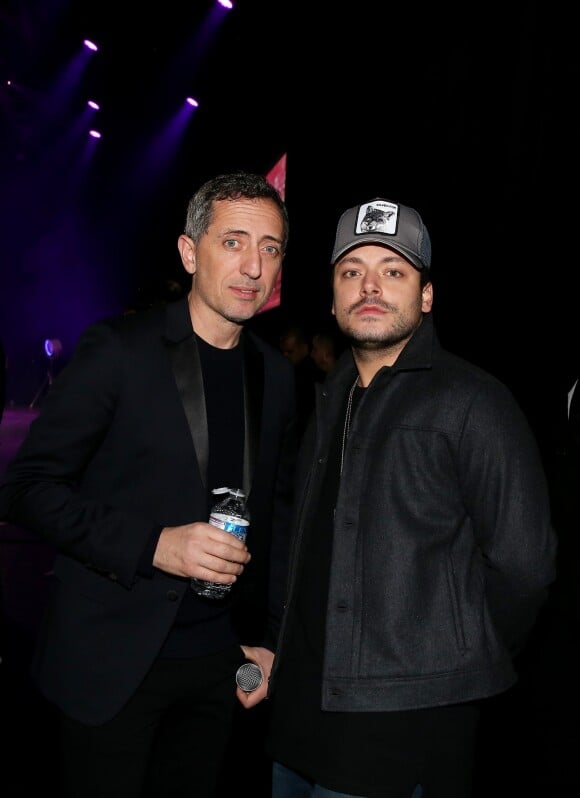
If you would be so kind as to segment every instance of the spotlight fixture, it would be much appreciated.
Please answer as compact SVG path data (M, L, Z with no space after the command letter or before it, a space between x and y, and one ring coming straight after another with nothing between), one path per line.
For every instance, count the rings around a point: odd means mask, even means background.
M193 97L188 97L187 96L186 101L190 106L197 108L199 104Z
M83 43L89 49L93 51L98 51L98 46L94 43L88 39L85 39Z
M44 351L46 355L50 359L55 359L59 357L62 352L62 342L58 339L45 339L44 344Z
M47 372L45 376L29 406L30 409L34 408L43 395L49 391L53 382L53 363L61 354L63 349L62 342L58 339L45 339L43 347L46 356L48 360Z

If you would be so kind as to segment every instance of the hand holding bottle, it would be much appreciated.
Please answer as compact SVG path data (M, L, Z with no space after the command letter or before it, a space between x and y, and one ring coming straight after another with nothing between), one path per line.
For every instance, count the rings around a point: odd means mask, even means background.
M219 488L211 491L218 498L210 512L209 523L214 526L228 532L241 540L245 541L249 524L245 493L239 489ZM199 595L214 600L224 599L229 593L232 585L191 578L191 588Z

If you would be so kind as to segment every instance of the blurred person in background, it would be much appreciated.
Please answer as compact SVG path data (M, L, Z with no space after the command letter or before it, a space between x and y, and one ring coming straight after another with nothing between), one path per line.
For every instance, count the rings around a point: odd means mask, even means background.
M336 363L337 357L337 349L338 347L335 335L328 331L321 331L313 334L312 339L311 356L318 368L326 374L330 372Z
M323 381L325 373L316 363L310 353L310 340L305 328L299 324L292 324L284 329L280 335L279 344L280 351L294 366L299 437L301 437L314 407L315 385Z

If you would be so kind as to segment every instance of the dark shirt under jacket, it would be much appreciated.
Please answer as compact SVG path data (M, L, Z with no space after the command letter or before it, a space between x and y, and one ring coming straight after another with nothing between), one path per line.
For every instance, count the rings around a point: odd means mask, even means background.
M212 346L196 335L203 375L209 442L208 481L209 494L213 488L225 486L235 488L242 486L244 417L243 408L243 370L241 346L224 350ZM225 600L217 602L199 597L191 590L186 592L173 627L160 653L160 657L183 658L224 649L238 641L238 636L230 621L231 606L236 594L233 589ZM212 498L208 494L208 516Z

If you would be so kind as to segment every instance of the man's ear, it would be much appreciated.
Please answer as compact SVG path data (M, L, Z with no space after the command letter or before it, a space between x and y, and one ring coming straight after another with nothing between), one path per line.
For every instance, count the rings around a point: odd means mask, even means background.
M177 244L183 265L186 271L191 274L195 274L196 269L195 260L195 242L188 236L184 234L179 236Z
M422 291L422 312L426 313L431 312L433 304L433 286L430 281L423 286Z

